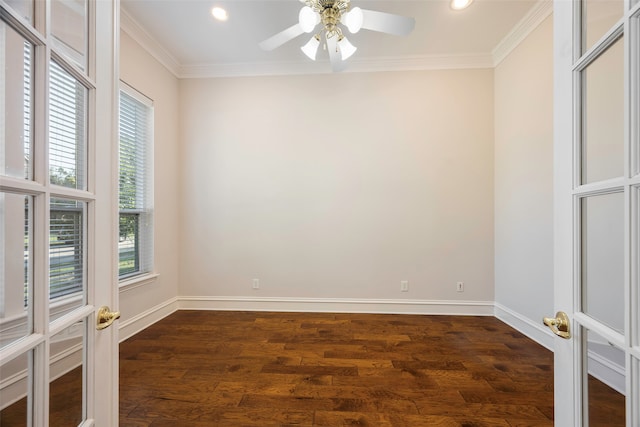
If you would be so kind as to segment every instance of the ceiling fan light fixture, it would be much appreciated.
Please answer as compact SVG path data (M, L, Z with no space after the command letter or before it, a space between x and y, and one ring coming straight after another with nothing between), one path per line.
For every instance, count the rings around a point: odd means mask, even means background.
M465 9L470 6L473 1L474 0L451 0L450 7L454 10L461 10Z
M214 7L210 10L212 15L216 20L223 21L227 21L228 19L228 14L226 10L220 7Z
M356 7L343 14L341 19L341 23L347 27L349 31L353 34L359 32L363 25L364 19L364 15L361 8Z
M320 44L328 51L331 67L334 72L343 71L346 67L346 62L358 49L344 36L347 30L353 34L358 33L361 29L394 35L403 36L409 35L415 27L415 19L399 15L356 7L351 8L351 0L298 0L304 5L299 11L298 22L266 39L258 44L264 50L272 50L296 38L305 33L316 33L313 37L300 48L307 57L315 61Z
M356 52L357 48L350 43L346 37L342 36L339 40L338 43L338 47L340 51L342 60L346 60L350 57Z
M308 6L304 6L299 13L299 23L304 32L311 33L320 21L320 17L312 8Z
M319 37L315 35L303 46L301 48L302 52L308 57L315 62L317 53L320 44Z

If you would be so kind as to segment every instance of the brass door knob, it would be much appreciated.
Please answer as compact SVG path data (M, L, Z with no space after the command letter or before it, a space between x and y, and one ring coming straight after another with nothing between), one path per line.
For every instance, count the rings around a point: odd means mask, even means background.
M116 319L120 318L120 312L116 311L112 312L108 306L103 306L98 310L97 317L97 330L101 330L111 326Z
M551 329L553 333L565 339L569 339L571 337L570 332L570 322L568 317L565 312L560 311L556 313L556 318L544 317L542 322Z

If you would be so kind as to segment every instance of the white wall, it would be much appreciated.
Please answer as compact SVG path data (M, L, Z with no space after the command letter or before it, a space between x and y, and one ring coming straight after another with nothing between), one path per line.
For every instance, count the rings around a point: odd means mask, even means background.
M553 314L553 154L553 17L548 17L495 69L495 294L498 316L513 323L514 319L510 315L514 313L521 323L514 324L520 329L532 328L544 333L540 324L542 317Z
M438 71L184 80L180 82L181 157L183 166L180 289L180 296L247 298L251 297L421 300L494 301L493 159L493 70ZM409 293L400 293L400 280L409 280ZM455 282L465 281L465 293L456 293ZM260 278L260 290L251 290L253 278Z
M125 32L121 31L120 79L154 101L154 225L155 229L154 240L155 270L159 277L141 286L133 286L121 289L119 308L122 314L121 327L126 328L120 334L126 336L137 330L137 325L131 322L144 315L147 311L175 300L177 294L179 274L178 256L180 240L179 226L180 220L179 189L180 173L179 164L178 103L179 95L177 78L162 66ZM142 325L147 326L141 318ZM126 329L129 325L131 330Z

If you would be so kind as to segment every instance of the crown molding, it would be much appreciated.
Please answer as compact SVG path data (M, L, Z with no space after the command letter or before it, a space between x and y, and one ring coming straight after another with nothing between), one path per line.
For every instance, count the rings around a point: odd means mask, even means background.
M540 0L513 28L498 44L492 51L493 63L492 67L496 67L532 32L553 12L553 0Z
M179 78L184 79L207 78L232 77L272 76L279 75L295 75L318 74L329 73L331 70L328 63L324 64L308 61L278 61L280 62L268 61L270 62L211 64L202 64L184 65L180 67ZM328 70L323 67L319 67L318 64L325 65Z
M344 72L376 72L399 71L432 70L452 69L493 68L493 59L492 55L464 54L458 55L434 55L395 57L365 58L353 58ZM306 60L290 61L255 63L219 64L203 65L182 65L178 74L179 78L205 78L228 77L320 74L331 74L332 70L328 61L313 62Z
M453 54L449 55L426 55L395 57L365 58L356 58L351 62L347 71L356 72L409 71L432 70L457 69L467 69L492 68L493 61L491 55L479 54Z
M142 25L141 25L122 8L120 8L120 22L121 30L125 31L130 36L138 43L153 57L165 67L170 72L175 76L179 78L180 62L172 55L147 32Z
M540 0L514 27L489 54L422 55L414 56L367 58L352 58L345 72L360 72L418 71L427 70L495 68L539 25L553 12L553 0ZM332 74L330 64L326 61L313 62L306 60L250 63L204 64L182 64L160 44L133 18L125 10L121 8L121 28L175 76L180 79L259 76Z

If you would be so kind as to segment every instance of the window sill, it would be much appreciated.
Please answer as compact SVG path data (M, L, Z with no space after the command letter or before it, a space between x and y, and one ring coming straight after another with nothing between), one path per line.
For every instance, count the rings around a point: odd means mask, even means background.
M136 276L135 277L127 278L119 282L119 291L122 292L129 291L137 288L143 286L150 284L156 281L160 274L151 272L152 273L147 273Z

